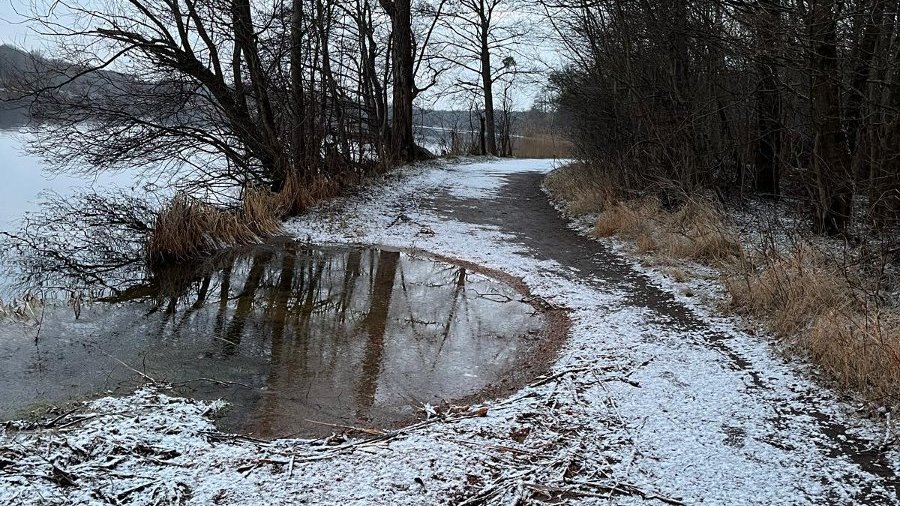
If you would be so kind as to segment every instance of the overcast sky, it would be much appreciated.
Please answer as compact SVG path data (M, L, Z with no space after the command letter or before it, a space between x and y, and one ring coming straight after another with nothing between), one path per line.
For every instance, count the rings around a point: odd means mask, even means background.
M26 27L21 24L23 17L16 13L16 9L22 11L27 8L21 1L15 2L11 0L0 0L0 42L29 48L37 45L37 41L33 34L29 35ZM14 2L18 7L13 6Z

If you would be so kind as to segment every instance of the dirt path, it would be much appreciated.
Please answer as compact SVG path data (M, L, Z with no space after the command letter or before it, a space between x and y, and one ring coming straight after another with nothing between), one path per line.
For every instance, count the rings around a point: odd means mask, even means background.
M545 174L541 172L520 172L503 176L503 185L494 198L460 198L440 190L425 205L438 215L477 226L496 227L537 259L554 261L570 271L570 276L602 290L620 290L626 294L622 303L649 310L649 320L659 322L668 335L667 339L658 341L659 353L653 355L655 366L645 368L643 376L655 376L659 381L640 381L657 391L648 391L646 387L622 394L630 396L659 396L661 414L667 411L663 403L668 401L684 405L702 404L691 395L715 396L715 390L692 389L685 381L683 368L692 366L688 359L680 356L679 348L711 349L719 355L715 365L721 374L741 385L741 397L748 397L746 404L764 408L755 416L735 406L733 423L722 423L718 428L719 452L752 455L747 449L748 438L788 453L801 444L845 471L821 478L829 501L849 500L874 504L894 504L900 497L900 481L878 442L858 435L835 416L822 410L822 405L838 402L813 385L794 384L785 392L783 377L771 377L772 371L764 369L769 360L755 360L734 336L717 328L676 299L671 292L660 289L620 256L569 228L567 222L553 207L540 187ZM682 411L690 416L678 420L686 426L707 424L706 409ZM720 469L722 480L739 480L741 470ZM772 460L758 464L775 470L789 462ZM665 387L666 382L685 393L680 395ZM703 403L716 400L708 396ZM634 358L627 353L621 359ZM741 420L742 414L751 418Z

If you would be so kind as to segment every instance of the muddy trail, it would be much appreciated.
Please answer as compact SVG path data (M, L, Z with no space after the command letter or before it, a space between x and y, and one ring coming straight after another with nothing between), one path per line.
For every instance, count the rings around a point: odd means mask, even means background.
M627 261L598 242L579 234L553 206L541 186L545 174L540 172L518 172L504 175L501 190L491 198L472 198L458 197L445 190L438 191L423 204L436 215L481 227L494 227L522 246L528 254L540 260L554 261L570 272L571 277L601 290L622 290L626 304L646 309L651 313L650 319L678 336L681 346L708 348L716 351L723 358L718 364L741 378L746 387L745 393L772 407L772 414L765 419L769 434L758 435L755 439L789 452L793 445L814 445L821 455L876 477L878 484L840 483L846 477L834 476L826 488L851 490L849 500L871 504L895 504L900 502L900 480L885 455L886 447L876 441L856 435L854 430L820 409L821 402L837 402L833 399L823 399L817 390L797 386L790 399L783 398L780 386L771 384L767 371L759 369L752 357L746 357L739 346L732 346L733 336L709 325L690 308L676 300L672 294L657 287L644 275L632 268ZM720 431L726 447L741 451L749 432L739 427L723 425ZM791 437L778 432L790 427L796 419L803 419L812 431L806 441L790 441ZM843 493L825 492L830 501L841 502L849 499ZM664 377L676 375L663 370ZM634 395L648 395L639 391ZM779 462L770 462L776 468Z

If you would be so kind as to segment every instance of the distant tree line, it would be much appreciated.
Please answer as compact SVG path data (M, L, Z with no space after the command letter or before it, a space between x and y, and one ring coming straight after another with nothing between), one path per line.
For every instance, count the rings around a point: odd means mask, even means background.
M713 189L721 194L750 192L769 197L788 196L807 200L817 232L835 234L846 232L854 216L863 215L876 227L896 226L900 212L900 21L897 2L885 0L668 0L625 2L609 0L542 0L561 42L567 47L568 66L551 78L561 112L568 120L581 155L618 180L623 188L634 190L654 189L666 194Z

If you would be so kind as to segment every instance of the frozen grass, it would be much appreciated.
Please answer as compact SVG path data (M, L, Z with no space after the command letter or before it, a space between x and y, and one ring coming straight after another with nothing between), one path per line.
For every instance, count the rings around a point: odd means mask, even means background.
M0 298L0 322L7 321L34 322L38 320L44 305L44 301L30 293L26 293L20 298L13 299L7 302Z

